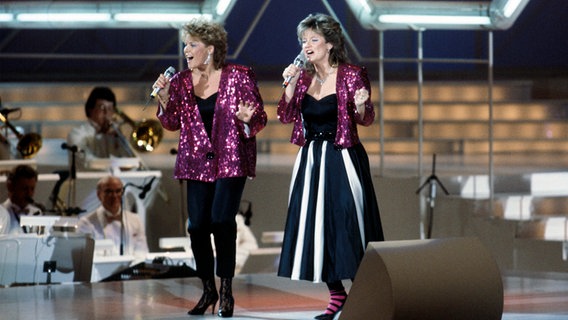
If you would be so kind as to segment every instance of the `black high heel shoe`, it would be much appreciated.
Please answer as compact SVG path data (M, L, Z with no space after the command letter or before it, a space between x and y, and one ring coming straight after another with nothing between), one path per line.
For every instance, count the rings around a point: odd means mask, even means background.
M199 301L194 308L188 311L188 315L203 315L208 308L212 305L212 314L216 313L215 312L215 307L219 297L216 289L214 280L210 279L211 280L203 280L203 293Z
M232 295L232 278L222 278L221 280L220 297L220 301L218 313L218 317L232 317L234 309L234 299Z
M314 317L314 319L321 320L333 320L338 314L341 310L342 309L338 310L336 310L338 311L332 314L321 314Z

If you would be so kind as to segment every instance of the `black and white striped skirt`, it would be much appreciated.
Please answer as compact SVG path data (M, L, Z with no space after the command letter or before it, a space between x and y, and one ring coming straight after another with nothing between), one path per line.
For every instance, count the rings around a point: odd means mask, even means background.
M369 162L365 149L361 144L345 149L335 148L333 142L324 141L310 141L300 149L293 170L289 198L289 205L278 275L296 280L306 280L316 282L330 282L346 279L353 279L364 253L368 242L384 240L377 201L371 177Z

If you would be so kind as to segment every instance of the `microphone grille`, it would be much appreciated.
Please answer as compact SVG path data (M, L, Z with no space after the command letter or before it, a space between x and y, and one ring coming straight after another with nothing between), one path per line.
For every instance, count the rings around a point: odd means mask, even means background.
M164 73L164 74L166 77L170 77L174 75L176 71L174 67L170 66L171 67L168 67Z
M304 62L305 64L306 58L304 54L303 51L301 51L296 58L297 60L303 64Z

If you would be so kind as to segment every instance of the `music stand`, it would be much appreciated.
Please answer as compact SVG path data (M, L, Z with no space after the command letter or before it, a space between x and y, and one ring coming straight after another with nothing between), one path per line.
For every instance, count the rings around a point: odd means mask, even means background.
M79 152L81 152L78 147L74 146L68 146L64 142L61 147L64 149L68 149L71 154L69 166L69 180L68 199L67 206L63 212L67 215L73 215L78 214L85 211L80 208L76 206L76 186L77 178L76 155Z
M70 175L69 179L68 202L68 208L72 207L72 208L76 207L76 182L77 178L76 174L77 170L76 165L76 154L78 150L78 149L75 148L70 150L72 155L71 156L71 162L69 168Z
M441 182L437 177L435 173L436 155L437 154L433 154L432 173L422 185L417 189L416 194L419 194L422 189L427 185L429 185L429 194L427 199L429 203L428 224L427 239L431 238L434 211L436 194L436 184L439 184L442 189L447 196L449 193Z

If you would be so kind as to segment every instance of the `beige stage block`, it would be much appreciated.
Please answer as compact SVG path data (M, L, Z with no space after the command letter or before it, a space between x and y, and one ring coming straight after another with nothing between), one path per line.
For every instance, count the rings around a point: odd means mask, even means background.
M482 320L502 319L504 296L502 279L497 264L487 249L475 238L448 238L442 239L372 242L368 246L350 291L349 296L339 319L346 320L371 319L384 320L406 319L435 320L449 320L462 319Z

